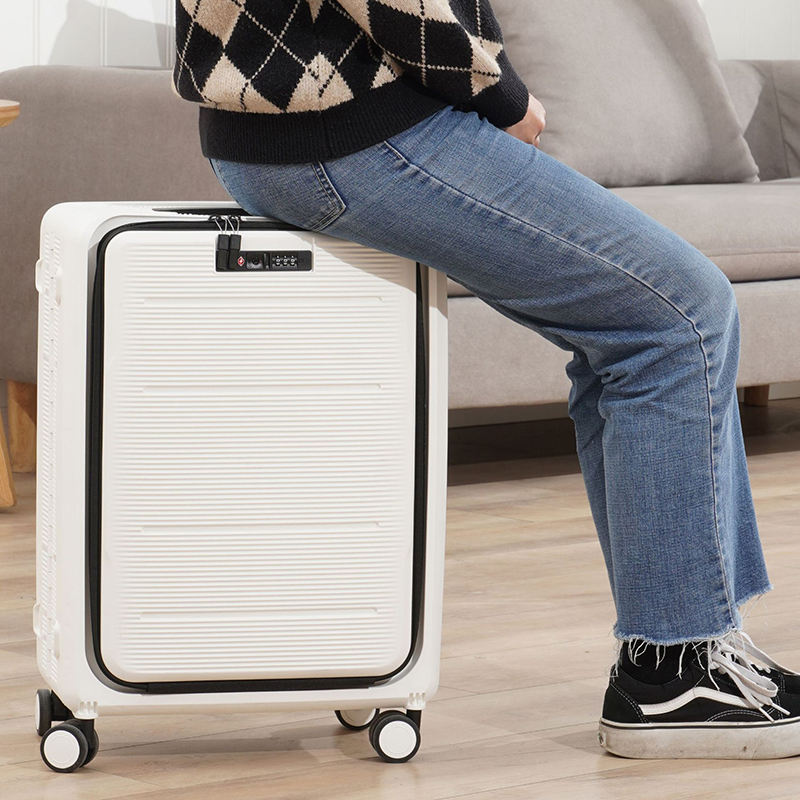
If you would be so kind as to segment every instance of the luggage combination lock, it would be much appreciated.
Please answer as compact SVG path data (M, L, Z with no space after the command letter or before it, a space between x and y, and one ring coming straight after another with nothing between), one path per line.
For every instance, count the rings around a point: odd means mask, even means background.
M216 261L216 270L228 272L235 271L249 272L256 271L310 271L312 267L312 254L310 250L272 251L240 251L241 241L241 236L237 234L219 234L217 238Z

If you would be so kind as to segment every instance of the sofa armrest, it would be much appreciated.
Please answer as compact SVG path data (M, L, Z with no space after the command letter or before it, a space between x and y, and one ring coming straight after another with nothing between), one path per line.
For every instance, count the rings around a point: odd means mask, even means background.
M720 67L746 139L759 168L761 181L800 176L800 60L720 60Z
M43 65L26 67L0 72L0 96L20 101L20 117L0 135L0 243L0 377L25 382L36 381L36 295L33 272L39 249L39 230L43 214L51 205L66 201L168 200L175 201L230 199L215 177L200 148L196 107L176 97L171 88L171 71L160 70Z

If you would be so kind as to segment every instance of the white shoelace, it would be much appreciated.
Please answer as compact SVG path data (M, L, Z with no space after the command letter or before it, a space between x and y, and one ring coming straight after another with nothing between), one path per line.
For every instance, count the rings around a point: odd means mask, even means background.
M775 721L764 708L771 706L787 716L791 713L774 702L773 698L777 695L778 687L773 681L755 671L755 663L762 663L770 672L772 668L791 674L797 674L783 667L754 645L749 636L742 631L733 631L722 637L707 641L707 669L709 677L715 686L720 689L710 671L716 670L729 677L737 687L748 704L761 713L770 721Z
M797 676L800 674L781 665L775 661L763 651L756 647L749 636L743 631L733 631L726 636L738 639L740 648L751 655L753 657L745 660L750 667L754 662L762 664L768 672L774 669L789 674Z

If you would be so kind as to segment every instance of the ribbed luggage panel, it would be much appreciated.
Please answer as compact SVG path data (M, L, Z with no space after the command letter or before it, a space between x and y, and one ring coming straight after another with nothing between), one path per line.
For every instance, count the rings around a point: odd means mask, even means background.
M128 681L168 681L380 676L400 667L410 649L413 539L416 296L414 262L325 236L323 248L312 233L244 230L241 249L315 249L312 272L219 273L214 270L215 231L131 230L115 235L105 253L100 621L102 659L114 675Z
M38 276L40 296L39 311L38 371L37 500L37 575L36 580L37 610L37 660L42 675L53 685L58 679L58 664L55 651L57 571L56 546L56 482L57 382L62 334L61 309L57 301L57 277L62 269L62 249L60 239L54 233L47 233L44 238Z

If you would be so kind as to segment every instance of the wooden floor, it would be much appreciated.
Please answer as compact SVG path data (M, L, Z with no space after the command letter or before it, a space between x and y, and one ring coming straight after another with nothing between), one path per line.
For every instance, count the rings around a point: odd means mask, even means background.
M613 607L574 449L571 421L555 421L452 432L444 638L440 693L424 713L422 749L410 764L388 765L376 759L364 733L346 733L328 713L106 717L98 722L101 750L93 764L71 775L54 774L41 764L32 719L34 689L38 688L31 625L34 579L34 479L19 475L20 507L0 517L0 799L5 800L137 798L185 800L293 800L301 798L527 800L534 798L797 798L800 794L800 758L769 762L631 761L604 754L596 742L596 726L613 652ZM756 643L787 665L800 669L800 400L780 400L765 409L742 408L750 474L764 549L775 589L748 609L748 628Z

